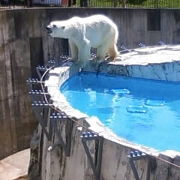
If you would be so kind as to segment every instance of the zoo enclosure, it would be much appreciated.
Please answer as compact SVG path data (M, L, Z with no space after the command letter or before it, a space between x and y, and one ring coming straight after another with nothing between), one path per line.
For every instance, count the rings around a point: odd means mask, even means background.
M180 8L180 0L0 0L0 6L14 5L33 6L52 6L71 7L111 7L118 8L116 7L125 8Z

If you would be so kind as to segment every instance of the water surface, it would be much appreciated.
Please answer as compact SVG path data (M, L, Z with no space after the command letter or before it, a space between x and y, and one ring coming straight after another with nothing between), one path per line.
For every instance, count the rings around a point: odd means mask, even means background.
M170 83L162 81L149 80L137 78L133 78L118 76L113 76L106 74L85 73L81 73L72 77L62 85L60 89L71 105L75 108L91 116L97 116L101 121L104 124L112 130L116 134L130 141L147 146L160 150L165 150L172 149L180 152L180 139L179 141L180 133L180 83Z

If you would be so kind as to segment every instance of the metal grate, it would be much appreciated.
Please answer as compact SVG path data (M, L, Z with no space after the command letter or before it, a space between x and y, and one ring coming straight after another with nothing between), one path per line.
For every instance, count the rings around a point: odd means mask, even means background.
M41 80L46 77L46 73L49 69L61 64L68 59L66 56L64 56L59 59L61 60L52 60L48 61L48 65L46 66L37 66L36 69L37 74L39 78L29 78L27 81L29 92L31 96L32 102L32 107L35 115L46 137L50 143L52 145L47 149L50 151L54 150L55 148L59 146L63 148L65 152L66 156L70 156L71 138L66 138L65 142L61 135L62 131L58 126L59 121L64 121L64 120L68 121L70 120L66 115L64 112L56 111L50 99L50 95L49 95L45 86L44 85L44 80ZM72 128L71 123L66 123L65 126L69 126L71 127L66 127L67 129L69 128L72 132ZM56 137L57 135L57 140L53 139L52 134L53 130Z

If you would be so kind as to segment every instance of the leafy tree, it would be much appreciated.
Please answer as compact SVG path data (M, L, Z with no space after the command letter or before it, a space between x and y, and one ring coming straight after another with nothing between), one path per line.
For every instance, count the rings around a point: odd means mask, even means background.
M127 3L134 4L134 5L139 4L141 4L145 1L147 0L127 0Z

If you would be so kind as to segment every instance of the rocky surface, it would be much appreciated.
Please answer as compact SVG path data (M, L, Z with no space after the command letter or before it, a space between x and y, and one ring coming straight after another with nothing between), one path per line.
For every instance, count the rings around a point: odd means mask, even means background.
M178 45L163 45L165 46L160 46L146 47L130 50L129 49L129 53L121 54L120 55L114 62L100 63L90 63L85 69L85 70L90 71L97 71L105 73L118 74L127 76L158 80L175 81L180 81L180 46Z

